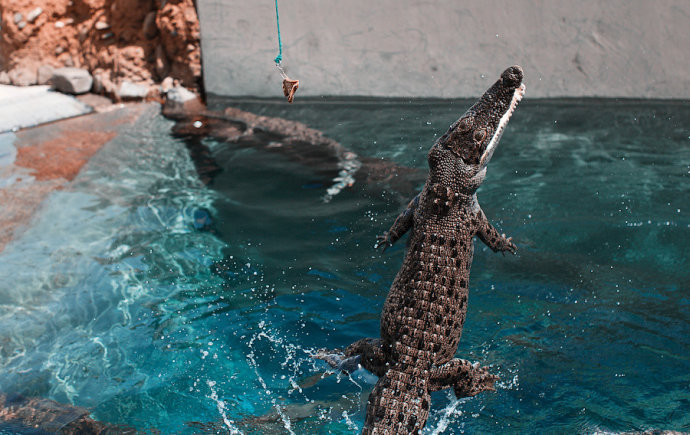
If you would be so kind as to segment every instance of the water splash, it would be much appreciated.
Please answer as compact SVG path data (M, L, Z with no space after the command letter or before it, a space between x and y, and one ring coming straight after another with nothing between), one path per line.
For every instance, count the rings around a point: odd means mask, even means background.
M456 399L453 393L449 391L446 396L450 400L449 404L439 411L433 413L440 416L438 422L435 427L427 427L425 432L429 432L433 435L438 435L446 431L453 422L455 417L459 417L463 415L463 411L459 409L461 405L465 403L469 400L468 398Z
M0 390L46 397L91 408L96 419L164 433L185 432L193 419L223 430L310 433L352 433L362 427L367 395L374 379L367 373L323 375L326 368L308 357L316 347L344 347L361 337L378 335L378 315L402 254L402 245L383 256L370 251L371 242L400 212L394 195L371 191L361 182L324 204L320 191L301 188L315 177L313 171L254 150L215 144L211 152L222 154L223 171L210 188L200 183L184 144L168 136L169 124L154 115L120 140L103 148L70 187L50 197L26 233L0 255L0 287ZM688 384L690 341L682 329L690 304L679 283L688 281L688 168L676 162L690 160L683 123L642 116L647 111L676 113L676 120L687 119L689 109L683 105L567 104L527 103L517 111L480 194L485 211L522 246L520 256L508 259L477 248L468 317L459 356L502 368L497 392L457 402L447 393L435 393L429 432L456 432L621 431L648 427L651 420L681 427L685 413L680 398ZM438 135L437 128L456 118L458 105L446 102L399 104L365 102L294 110L284 116L297 116L353 148L362 158L393 158L400 164L426 168L425 151ZM214 224L195 226L195 210L206 209ZM257 110L275 110L263 101Z
M209 398L215 402L217 407L218 412L221 416L224 424L231 434L241 434L242 432L235 426L233 421L229 419L226 413L226 403L219 399L217 392L215 388L216 382L208 380L207 384L211 392Z

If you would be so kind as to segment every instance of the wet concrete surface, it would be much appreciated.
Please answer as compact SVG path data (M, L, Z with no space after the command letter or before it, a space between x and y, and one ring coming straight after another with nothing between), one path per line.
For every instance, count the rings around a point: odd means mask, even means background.
M94 154L104 145L126 129L151 103L113 105L91 114L50 123L14 132L0 133L0 251L25 228L30 224L31 218L42 202L51 192L63 188L69 184Z

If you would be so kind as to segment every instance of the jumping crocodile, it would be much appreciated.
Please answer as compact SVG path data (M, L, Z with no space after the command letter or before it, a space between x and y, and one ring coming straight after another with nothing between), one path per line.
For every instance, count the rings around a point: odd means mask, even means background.
M385 250L409 231L408 249L402 266L394 280L384 305L380 323L381 339L366 338L353 343L344 351L321 351L317 357L346 370L358 364L380 377L369 397L363 434L397 434L421 432L428 418L431 392L452 387L457 397L473 396L485 390L492 390L498 377L489 373L488 369L455 357L467 311L468 287L474 248L473 237L477 236L494 251L517 253L513 239L499 233L488 220L477 202L476 192L485 177L488 164L514 110L524 94L523 73L519 66L512 66L504 71L501 76L464 115L451 125L448 131L436 141L428 154L429 174L423 189L397 218L389 230L378 238L377 246Z

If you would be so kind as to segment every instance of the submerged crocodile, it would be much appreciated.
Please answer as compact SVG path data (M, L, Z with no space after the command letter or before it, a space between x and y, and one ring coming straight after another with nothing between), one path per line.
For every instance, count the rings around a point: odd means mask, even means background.
M474 252L473 239L476 235L495 252L516 252L515 244L495 229L484 214L477 201L476 192L485 178L487 167L510 117L524 94L523 71L518 65L505 70L499 79L483 95L433 146L428 155L430 172L423 190L409 204L376 245L385 249L409 231L408 249L402 267L395 278L384 305L380 321L381 339L365 338L354 343L345 350L344 359L337 353L322 352L317 356L345 370L359 364L380 377L368 400L363 434L387 434L420 433L429 415L430 392L452 387L457 397L473 396L485 390L492 390L498 377L489 373L488 369L455 357L466 315L470 269Z
M403 203L409 198L410 193L416 191L424 180L423 172L414 168L404 167L387 160L359 156L345 145L300 122L275 117L261 116L232 107L226 108L221 112L207 109L204 105L197 104L187 108L172 105L163 109L165 116L177 121L173 129L173 134L184 139L200 178L206 184L211 183L216 175L223 171L223 164L215 159L212 152L205 144L207 138L211 137L221 142L234 144L240 147L249 147L279 154L288 159L314 169L319 175L331 177L331 183L327 188L323 199L327 202L340 192L355 184L361 184L370 188L388 191Z
M87 409L38 397L26 397L20 394L5 394L0 391L0 434L30 434L97 435L116 434L125 435L138 433L135 429L123 426L104 423L90 418L90 411Z

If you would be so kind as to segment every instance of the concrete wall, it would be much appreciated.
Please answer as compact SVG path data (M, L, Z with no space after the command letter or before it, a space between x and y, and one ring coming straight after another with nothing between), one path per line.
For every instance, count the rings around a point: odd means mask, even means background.
M468 97L478 95L494 81L505 67L518 63L525 69L528 97L599 96L603 97L690 98L690 1L686 0L399 0L279 0L284 63L289 75L300 80L299 96L341 95L439 97ZM273 62L277 49L274 1L270 0L199 0L205 85L208 93L235 96L281 96L281 80Z

